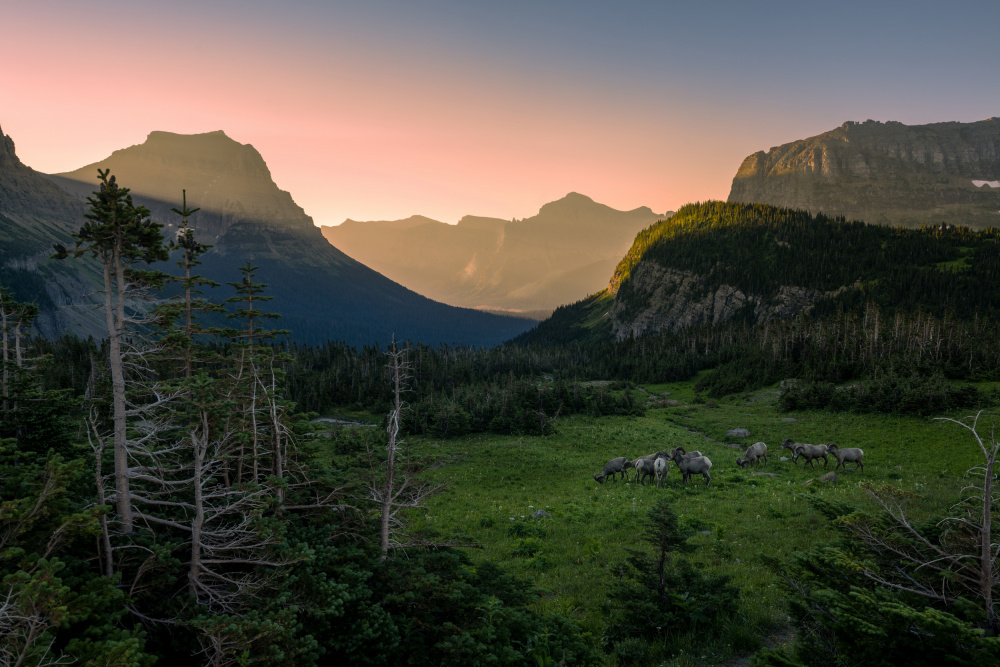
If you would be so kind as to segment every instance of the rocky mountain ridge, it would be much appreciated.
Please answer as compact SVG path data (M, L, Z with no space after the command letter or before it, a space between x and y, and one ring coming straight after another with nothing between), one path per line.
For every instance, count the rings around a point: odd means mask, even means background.
M949 122L910 126L897 122L848 122L829 132L755 153L745 158L733 180L728 201L764 203L880 224L910 226L944 223L982 228L1000 225L1000 192L985 183L1000 179L1000 117L971 123Z

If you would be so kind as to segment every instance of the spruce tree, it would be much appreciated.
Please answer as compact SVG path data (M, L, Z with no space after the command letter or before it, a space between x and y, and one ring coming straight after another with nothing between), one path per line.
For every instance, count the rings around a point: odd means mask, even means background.
M75 235L76 245L72 251L56 245L54 257L61 259L71 255L77 258L88 252L101 263L103 271L105 316L109 340L109 365L112 377L113 429L117 514L123 532L132 533L133 519L126 438L126 387L123 344L130 320L126 312L126 299L140 291L160 284L163 275L158 272L137 270L134 266L141 262L150 263L168 258L160 225L150 220L150 210L134 203L128 188L120 187L109 169L98 169L100 189L87 199L89 210L84 216L87 221Z

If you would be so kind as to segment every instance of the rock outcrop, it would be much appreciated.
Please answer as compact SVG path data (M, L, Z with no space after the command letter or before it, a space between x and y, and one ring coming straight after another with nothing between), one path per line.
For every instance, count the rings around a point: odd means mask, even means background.
M1000 117L972 123L951 122L912 126L896 122L847 122L835 130L749 155L742 163L732 183L729 202L758 202L880 224L911 226L946 223L982 228L1000 225L1000 191L988 183L1000 179Z
M817 290L794 286L781 286L775 295L766 296L744 292L731 285L710 286L708 278L690 272L662 266L655 262L648 261L639 263L631 277L633 289L645 295L645 305L638 309L628 308L620 301L616 301L610 312L614 337L618 340L664 331L677 331L694 325L723 323L734 319L741 314L755 322L763 322L773 319L786 319L808 310L820 297L833 295Z

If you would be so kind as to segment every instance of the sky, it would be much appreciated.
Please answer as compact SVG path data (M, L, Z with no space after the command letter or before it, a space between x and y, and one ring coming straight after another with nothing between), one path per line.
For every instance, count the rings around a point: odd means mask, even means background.
M141 143L154 129L186 134L220 130L261 152L275 180L321 226L354 220L401 219L417 213L452 224L466 214L520 219L572 191L623 211L645 206L662 213L689 202L725 198L742 159L754 152L831 130L848 120L894 120L909 124L980 120L1000 115L1000 66L997 55L1000 2L883 2L791 2L486 0L131 0L127 3L98 0L10 0L0 11L0 130L14 139L21 162L47 174L69 171L104 158L114 150Z

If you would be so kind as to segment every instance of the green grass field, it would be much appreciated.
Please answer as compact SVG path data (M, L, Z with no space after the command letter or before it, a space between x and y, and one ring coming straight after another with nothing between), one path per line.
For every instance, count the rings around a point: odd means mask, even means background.
M607 589L612 579L619 575L628 547L644 548L636 528L657 498L669 496L678 515L696 532L691 541L701 547L690 556L698 564L728 574L744 593L739 623L742 635L691 653L697 646L672 646L673 664L710 664L751 652L769 637L788 637L789 631L776 565L795 551L837 538L836 531L806 500L811 494L870 507L862 482L890 483L919 496L918 514L944 508L956 500L966 470L977 461L978 451L972 438L957 425L925 418L821 412L782 413L777 407L778 387L706 403L697 402L692 382L644 386L647 392L678 403L650 409L643 418L573 416L558 419L556 435L541 437L476 436L450 440L409 438L411 453L436 464L425 474L448 485L415 520L415 527L447 541L478 545L469 551L474 559L489 558L532 580L543 593L538 608L569 613L600 638L608 615ZM597 485L592 476L610 458L646 454L676 446L703 452L713 461L711 486L707 489L699 476L685 488L673 464L664 488L619 481ZM789 452L779 448L783 438L818 444L828 442L865 449L865 472L841 471L835 484L815 479L837 466L832 456L828 470L778 460ZM740 469L734 464L741 450L727 444L726 431L741 426L752 434L738 442L745 446L761 440L768 445L769 464L754 471ZM552 516L532 519L537 509Z

